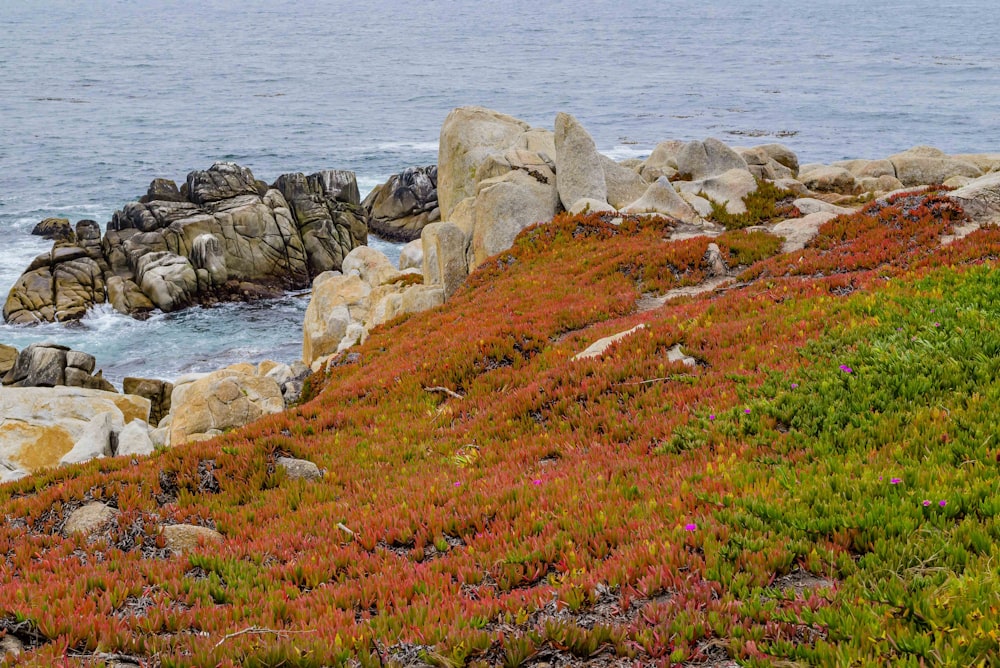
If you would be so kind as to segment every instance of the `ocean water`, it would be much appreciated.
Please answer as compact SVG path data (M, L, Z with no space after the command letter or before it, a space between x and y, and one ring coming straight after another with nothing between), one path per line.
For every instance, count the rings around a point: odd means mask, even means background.
M557 111L572 112L590 132L603 152L618 159L646 155L660 140L717 137L735 146L781 141L797 152L802 163L856 157L880 157L923 143L951 152L1000 152L1000 16L992 1L822 2L742 3L730 0L638 2L576 1L484 3L471 0L351 2L220 0L109 0L96 4L61 0L0 0L0 298L34 256L49 249L51 243L27 234L37 221L50 215L107 223L113 211L142 194L155 176L183 181L187 173L224 159L239 162L269 182L282 173L333 168L355 170L363 194L403 167L436 163L438 129L450 109L467 104L485 105L550 129ZM22 347L34 341L55 341L92 353L113 382L128 374L172 378L184 372L267 358L290 362L299 356L305 297L292 296L276 301L156 315L143 323L97 308L82 323L28 328L0 325L0 342ZM372 240L392 256L399 246Z

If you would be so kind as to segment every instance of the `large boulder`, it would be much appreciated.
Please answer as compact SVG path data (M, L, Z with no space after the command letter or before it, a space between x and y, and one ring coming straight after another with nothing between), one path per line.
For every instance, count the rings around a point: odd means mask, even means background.
M2 379L13 367L18 356L18 351L15 347L2 344L0 344L0 379Z
M604 175L606 190L606 199L608 204L616 209L620 209L643 196L649 183L635 171L626 167L603 155L599 155L600 162Z
M32 324L45 321L67 321L81 318L90 307L105 301L105 285L103 272L99 264L88 256L84 248L65 242L56 242L51 251L37 257L10 290L3 311L4 319L11 324Z
M171 405L171 396L173 389L173 384L164 380L132 377L125 377L123 381L122 393L144 397L150 401L150 408L149 425L158 425L160 421L170 413Z
M477 171L490 155L503 154L523 134L531 128L528 124L513 117L481 107L469 106L455 109L446 116L440 134L439 147L437 191L442 220L449 220L451 213L462 199L475 195L478 182Z
M308 365L323 356L335 353L348 336L348 329L352 323L360 323L365 319L370 308L371 286L358 275L345 276L334 272L325 272L314 279L311 299L306 310L303 327L303 347L302 360Z
M975 178L982 175L981 169L972 163L950 157L938 149L926 146L917 146L906 151L889 157L889 161L893 164L895 175L906 187L920 185L939 184L951 177L960 176Z
M510 248L517 235L525 228L535 223L548 221L557 213L560 200L555 184L544 182L526 172L517 170L500 177L482 182L474 202L475 222L469 251L471 258L469 263L470 271L480 265L489 257Z
M687 145L683 140L668 140L658 144L647 159L641 163L638 171L644 179L651 182L662 176L666 176L668 179L678 174L677 163L677 158Z
M559 198L564 208L568 209L578 200L586 198L607 201L607 187L604 170L594 140L573 115L559 113L555 119L556 180Z
M835 192L845 194L852 194L856 186L855 177L851 172L842 167L822 165L811 165L807 168L803 167L799 175L798 180L811 190L818 192Z
M391 176L385 183L375 187L362 203L369 218L370 229L383 238L398 241L412 241L419 238L422 229L427 225L441 219L437 196L437 169L436 164L424 167L411 167L398 174Z
M91 421L97 416L110 414L111 425L122 425L135 419L148 420L149 402L144 398L96 390L58 386L53 388L36 387L18 388L6 387L0 388L0 464L9 469L35 470L41 468L57 466L62 458L79 444L83 445L85 435L100 432L99 425L89 428Z
M1000 224L1000 172L994 172L981 177L963 187L948 193L949 196L955 198L970 216L979 224Z
M700 180L720 175L728 171L738 169L748 171L747 163L738 153L717 139L711 138L702 141L691 141L675 156L677 171L688 180Z
M155 306L166 313L181 309L194 304L197 294L198 280L196 271L188 258L166 251L146 253L140 256L136 264L136 275L139 287Z
M170 446L196 440L205 440L216 436L229 429L245 425L265 415L279 412L285 409L280 387L274 379L249 372L236 366L205 374L194 374L177 380L171 396Z
M61 385L116 392L115 388L104 378L100 371L94 374L96 359L90 354L72 350L67 347L52 343L36 343L30 345L18 353L15 362L3 378L3 384L15 387L52 387Z
M42 220L34 226L31 232L32 235L41 236L46 239L67 241L71 243L75 241L75 234L69 220L64 218L51 217Z

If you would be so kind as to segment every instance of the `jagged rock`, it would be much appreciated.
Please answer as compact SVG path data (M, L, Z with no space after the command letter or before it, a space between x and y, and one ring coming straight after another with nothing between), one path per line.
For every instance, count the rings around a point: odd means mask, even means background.
M250 169L241 166L232 162L216 162L207 170L195 170L188 174L186 186L189 201L200 206L245 195L251 195L258 196L264 194L258 192L257 183Z
M744 213L746 209L743 199L757 189L757 182L751 173L746 168L729 170L719 175L695 181L686 182L682 181L675 184L684 191L694 195L699 195L703 193L719 204L724 204L727 211L732 214Z
M852 193L855 187L855 177L851 172L841 167L818 165L810 165L808 171L804 166L799 175L799 181L811 190L819 192L836 192L848 194Z
M2 344L0 344L0 379L3 379L6 375L13 367L18 356L18 351L15 347Z
M422 239L418 238L411 241L404 245L400 252L399 267L400 271L411 268L422 268L424 254Z
M541 182L524 171L513 171L501 177L487 180L481 183L474 203L475 225L471 240L470 253L472 257L469 265L470 271L481 264L489 257L510 248L517 235L525 228L535 223L548 221L557 213L560 198L555 184Z
M423 227L440 219L440 212L437 199L437 169L436 164L424 167L411 167L398 174L391 176L385 183L375 187L361 204L369 217L369 227L383 238L400 241L412 241L418 238Z
M285 457L278 457L275 464L280 468L284 470L288 478L293 479L301 479L309 481L322 479L324 476L316 464L308 460Z
M361 202L355 175L351 172L342 170L327 170L306 176L300 173L281 175L274 186L288 203L301 236L301 243L308 260L308 275L314 277L325 271L340 270L344 258L352 250L367 243L368 219Z
M623 213L657 213L673 217L690 224L701 224L705 222L687 202L683 200L666 177L661 176L651 184L649 184L644 194L638 199L622 209Z
M171 412L171 394L173 390L173 384L164 380L130 377L125 377L123 381L123 393L143 397L150 401L150 412L148 421L150 425L158 425L163 418Z
M449 220L454 208L466 197L475 196L479 180L477 172L486 159L492 155L501 155L515 144L518 138L531 128L528 124L513 117L481 107L468 106L458 108L449 113L444 122L440 133L437 188L442 220Z
M204 440L228 429L245 425L265 415L282 411L285 407L280 388L273 379L256 375L252 366L249 374L238 369L228 368L202 375L181 378L176 381L171 398L171 408L170 445L173 446L193 440Z
M339 346L346 336L350 324L363 321L370 308L371 286L359 276L346 276L332 272L326 272L316 277L313 283L312 296L306 310L303 328L303 349L302 360L310 366L317 358L336 352Z
M144 456L152 454L156 448L150 436L150 424L140 420L133 420L123 427L117 437L117 447L114 453L117 456Z
M421 236L423 252L422 272L425 284L443 287L445 300L450 298L466 278L468 271L466 259L467 238L458 226L448 222L432 223L425 228Z
M608 195L605 174L596 146L591 136L573 116L565 113L560 113L556 115L554 140L556 155L556 182L559 198L564 208L568 208L581 199L586 198L607 201Z
M895 175L905 187L920 185L939 184L953 176L964 176L976 178L982 175L981 170L975 165L969 162L955 159L932 147L918 146L896 155L890 156L889 160L895 169Z
M171 180L163 178L156 178L151 182L146 194L138 202L145 203L154 201L185 202L184 196L180 192L175 182Z
M65 385L65 371L67 364L67 355L68 347L52 343L33 343L19 353L13 366L4 379L4 385L10 385L16 387L53 387L57 385Z
M88 535L95 533L111 522L120 512L117 508L111 507L103 503L94 501L74 510L67 519L63 527L63 533L68 536L77 533Z
M177 524L175 525L165 525L161 527L161 534L164 540L164 547L174 553L181 554L197 549L200 545L207 545L220 543L224 540L222 534L210 528L187 524Z
M717 139L710 138L703 141L693 141L688 143L675 157L678 172L683 175L689 180L700 180L721 175L731 170L739 170L748 171L747 163L738 153Z
M51 217L44 219L35 225L31 232L32 235L41 236L45 239L66 241L71 243L75 242L75 235L68 219Z

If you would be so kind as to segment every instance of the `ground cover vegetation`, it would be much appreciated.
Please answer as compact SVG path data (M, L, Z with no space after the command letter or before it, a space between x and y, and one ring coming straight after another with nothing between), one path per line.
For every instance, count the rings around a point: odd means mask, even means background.
M1000 651L1000 489L996 407L1000 394L1000 230L987 227L947 246L939 242L963 212L939 193L898 197L830 221L804 250L782 255L767 234L734 230L716 240L731 264L747 265L731 287L639 311L640 296L700 282L705 276L706 237L670 243L665 219L628 219L616 227L597 214L560 217L522 233L512 249L492 259L442 308L392 322L311 381L312 398L300 407L213 440L163 451L144 461L101 460L34 476L0 488L0 628L24 642L27 651L9 662L92 665L130 657L157 666L656 665L989 665ZM173 522L216 527L226 540L179 555L167 553L155 526ZM90 537L61 533L68 512L91 500L103 500L121 511L106 529ZM282 455L311 459L326 471L322 481L290 480L274 462ZM645 325L594 359L571 360L597 338ZM669 361L666 353L677 345L697 364Z

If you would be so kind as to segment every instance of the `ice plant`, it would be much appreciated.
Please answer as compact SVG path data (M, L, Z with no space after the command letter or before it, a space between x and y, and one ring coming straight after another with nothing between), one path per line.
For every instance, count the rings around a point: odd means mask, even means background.
M696 523L689 523L684 526L686 531L692 532L696 530L698 528Z
M890 483L893 485L897 485L901 483L902 481L899 477L894 477L890 479Z
M928 499L924 499L926 500L923 500L922 504L924 507L928 507L930 506L932 502Z
M939 502L939 506L943 508L947 506L947 501L945 500L940 500Z
M853 370L850 366L844 365L843 364L839 366L839 369L845 373L849 374L853 372Z

